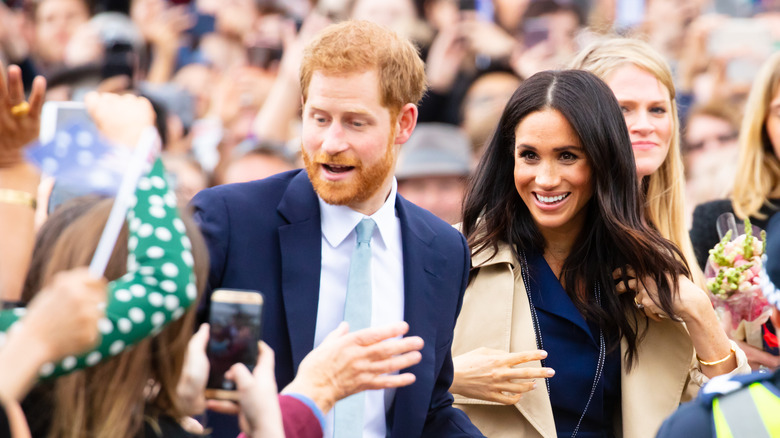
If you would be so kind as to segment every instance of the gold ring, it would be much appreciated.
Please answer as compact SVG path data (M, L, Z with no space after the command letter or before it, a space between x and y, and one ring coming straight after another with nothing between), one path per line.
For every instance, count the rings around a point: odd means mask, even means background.
M644 308L644 305L637 300L637 296L635 295L633 299L636 307L639 309L640 309Z
M25 101L11 107L10 111L11 111L12 116L17 117L23 117L28 115L30 111L30 104Z

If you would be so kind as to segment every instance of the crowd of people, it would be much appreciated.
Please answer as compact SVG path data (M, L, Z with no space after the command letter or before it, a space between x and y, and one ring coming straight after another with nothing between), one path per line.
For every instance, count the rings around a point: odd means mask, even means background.
M0 299L0 433L18 437L212 436L291 437L565 437L754 436L742 423L764 426L768 436L780 436L766 409L778 408L777 373L733 377L780 366L774 327L780 320L780 230L776 230L780 195L780 7L774 1L716 2L705 0L284 0L14 0L0 4ZM730 338L707 292L708 256L722 238L719 220L728 214L767 230L764 290L775 313L760 329L760 343ZM262 291L262 333L256 365L236 363L224 376L235 385L230 400L206 398L212 294L223 289ZM44 105L80 101L94 127L49 127ZM94 144L104 145L114 166L81 154ZM95 185L108 170L120 175L111 190ZM742 415L746 400L754 400L759 412ZM702 396L663 422L703 387ZM81 167L67 175L61 170L71 161ZM104 246L115 223L117 242ZM102 253L106 268L95 270Z

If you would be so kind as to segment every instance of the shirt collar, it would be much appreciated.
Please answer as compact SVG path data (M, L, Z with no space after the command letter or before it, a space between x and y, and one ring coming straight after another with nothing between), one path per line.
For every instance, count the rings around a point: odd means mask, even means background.
M333 248L338 247L349 235L363 218L370 217L375 221L383 245L386 245L387 238L392 235L396 217L395 204L397 193L397 180L393 177L391 191L383 205L372 216L367 216L344 205L332 205L327 203L318 195L321 214L321 228L324 237Z

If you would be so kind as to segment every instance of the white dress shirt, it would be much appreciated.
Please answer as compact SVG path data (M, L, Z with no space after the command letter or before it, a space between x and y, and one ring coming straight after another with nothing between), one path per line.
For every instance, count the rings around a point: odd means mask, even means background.
M344 308L351 256L356 246L356 225L366 216L345 206L330 205L319 198L321 217L322 245L320 286L314 345L318 346L330 332L334 330L344 318ZM377 212L370 216L376 223L371 242L372 311L371 328L404 320L403 258L400 223L395 210L397 182L394 178L391 192L384 204ZM386 413L390 406L395 393L395 389L366 391L363 437L386 438ZM333 409L326 418L325 438L333 437Z

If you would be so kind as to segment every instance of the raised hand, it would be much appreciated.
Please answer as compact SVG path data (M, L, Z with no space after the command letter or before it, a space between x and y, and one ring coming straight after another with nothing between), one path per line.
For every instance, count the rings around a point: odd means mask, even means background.
M46 82L44 78L39 76L34 79L29 102L25 101L21 70L18 66L12 65L7 69L7 84L4 77L0 73L0 133L0 168L13 166L23 162L23 147L38 137L40 129L40 116L46 89Z

